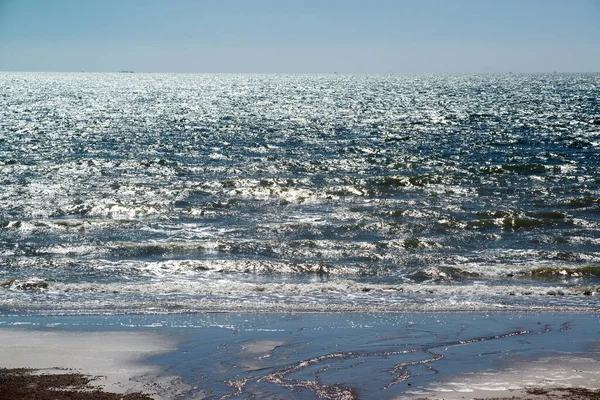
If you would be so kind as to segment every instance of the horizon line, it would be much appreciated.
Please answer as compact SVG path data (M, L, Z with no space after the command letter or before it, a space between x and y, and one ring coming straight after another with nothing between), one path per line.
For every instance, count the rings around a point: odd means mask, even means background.
M235 72L200 71L194 72L170 71L141 71L129 70L107 71L87 71L79 70L67 71L69 70L59 71L25 70L4 70L0 69L0 73L79 73L102 74L173 74L190 75L194 74L219 75L488 75L511 74L519 75L538 74L595 74L600 73L600 70L596 71L558 71L554 70L550 71L495 71L477 72L473 71L465 72L351 72L331 71L309 72L241 72L243 71Z

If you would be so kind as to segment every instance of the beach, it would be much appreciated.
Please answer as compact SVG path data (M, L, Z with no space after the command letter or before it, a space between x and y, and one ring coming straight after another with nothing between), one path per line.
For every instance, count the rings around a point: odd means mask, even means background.
M67 316L23 315L3 316L0 331L0 368L30 368L41 374L74 373L92 377L91 387L123 395L134 393L156 399L296 398L305 399L385 399L564 398L594 399L600 386L600 342L600 317L596 314L526 313L414 313L410 314L386 313L301 313L295 314L200 313L156 315L71 315Z

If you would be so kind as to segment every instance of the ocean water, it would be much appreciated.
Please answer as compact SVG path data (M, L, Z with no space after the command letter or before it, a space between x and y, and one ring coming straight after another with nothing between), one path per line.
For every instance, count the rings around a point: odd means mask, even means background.
M230 75L43 73L4 73L0 73L0 309L5 311L60 312L163 312L239 310L243 311L598 310L600 305L600 74L494 75Z

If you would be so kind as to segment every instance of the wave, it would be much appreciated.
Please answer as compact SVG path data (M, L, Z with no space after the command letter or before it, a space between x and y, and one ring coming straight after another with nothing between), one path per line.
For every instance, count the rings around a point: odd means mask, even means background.
M548 227L567 227L575 225L574 219L566 213L558 210L536 211L525 211L510 209L508 210L484 210L475 212L476 220L467 225L473 228L483 228L495 225L507 230L526 229L532 229Z
M524 276L541 277L554 277L567 278L590 277L600 277L600 266L584 266L582 267L572 267L568 268L560 267L540 267L529 270L519 271L518 275Z
M528 164L508 164L489 166L484 166L479 168L480 172L488 174L506 174L510 173L521 174L541 174L545 173L549 171L559 171L561 170L554 167L549 167L541 164L535 163L530 163Z
M173 260L161 262L149 262L139 263L135 268L157 275L171 274L192 271L196 272L207 271L222 273L265 274L273 274L296 275L304 276L309 275L358 275L360 271L357 267L337 265L325 263L304 263L282 262L262 260L185 260L181 261Z
M596 197L588 196L584 196L586 197L573 198L569 200L567 204L572 207L575 208L598 207L600 204L600 198Z
M600 310L600 286L492 285L482 283L466 285L446 284L405 284L401 285L362 283L344 279L300 284L296 283L256 283L231 281L226 279L196 280L166 280L131 283L95 283L91 282L67 283L29 278L25 280L4 281L0 286L0 310L8 311L49 309L58 312L62 310L85 312L128 310L138 312L188 312L229 310L239 312L275 312L289 310L316 312L351 311L387 312L420 311L508 310L513 309L537 311L544 310L570 310L589 311Z
M39 278L30 278L26 279L8 279L0 282L0 287L11 290L30 291L38 291L47 290L49 286L49 282L43 279Z
M525 278L532 280L547 281L557 281L579 283L583 277L589 282L600 282L600 266L595 265L579 266L577 261L569 265L565 264L547 265L540 266L538 262L525 267L518 264L504 264L494 265L477 263L473 265L467 264L459 267L455 266L436 266L418 270L407 275L412 281L420 283L435 282L461 282L465 284L485 280L493 284L500 282L512 282L517 285ZM564 262L564 258L555 257L555 259ZM572 258L567 261L574 261Z
M228 295L274 294L278 296L295 295L317 295L330 294L366 296L384 301L386 296L400 295L407 296L414 295L455 296L465 295L479 297L483 299L493 296L536 296L540 297L551 296L600 296L600 286L588 285L564 287L560 286L522 284L508 285L496 284L486 285L481 283L469 284L436 284L432 283L406 284L363 283L347 279L334 279L323 282L297 283L263 283L243 282L226 278L209 280L181 279L125 283L96 283L92 282L66 283L54 280L47 280L33 277L24 279L8 279L0 282L0 287L8 290L74 293L89 293L124 294L139 293L147 295L160 294L212 295L210 296Z
M418 187L423 187L431 185L451 184L453 180L451 176L446 175L428 174L420 174L422 175L402 176L389 176L378 178L374 180L375 185L386 187L407 187L411 186Z

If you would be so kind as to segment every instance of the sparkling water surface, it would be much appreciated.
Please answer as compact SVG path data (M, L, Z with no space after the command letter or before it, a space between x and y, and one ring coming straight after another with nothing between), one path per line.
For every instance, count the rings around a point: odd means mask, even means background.
M299 310L439 310L504 309L597 310L600 306L600 74L387 76L349 75L229 75L45 73L0 73L0 307L5 310L88 312L102 311Z

